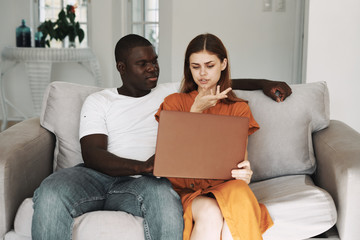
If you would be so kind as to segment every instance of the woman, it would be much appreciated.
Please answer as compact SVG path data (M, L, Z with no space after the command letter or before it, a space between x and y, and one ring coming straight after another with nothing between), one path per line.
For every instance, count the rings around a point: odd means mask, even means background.
M232 177L235 179L226 181L220 180L169 178L174 188L181 196L184 212L184 240L207 239L230 239L253 240L262 239L262 235L273 223L266 207L258 202L248 185L253 174L246 153L244 162L239 163L237 169L232 170ZM155 116L159 121L160 110L169 110L195 112L210 114L231 115L249 117L249 135L255 132L259 127L253 117L247 102L239 98L232 92L227 52L221 40L212 34L203 34L194 38L189 44L185 54L184 75L181 92L166 97Z

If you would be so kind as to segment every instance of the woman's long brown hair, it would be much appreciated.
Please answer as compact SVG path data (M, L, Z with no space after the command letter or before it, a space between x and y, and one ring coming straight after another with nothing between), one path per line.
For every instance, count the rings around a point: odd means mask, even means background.
M220 91L223 91L231 86L230 71L229 61L226 48L220 39L216 36L208 33L199 35L192 40L191 41L188 46L185 53L184 70L184 77L182 81L181 92L185 93L189 93L193 91L198 89L198 86L195 82L191 73L190 66L190 58L191 54L196 53L203 51L206 51L217 56L222 63L226 57L227 61L228 60L226 68L222 72L219 80L217 85L220 85ZM240 101L244 101L236 96L234 92L230 91L227 95L228 96L226 99L222 99L221 102L228 104Z

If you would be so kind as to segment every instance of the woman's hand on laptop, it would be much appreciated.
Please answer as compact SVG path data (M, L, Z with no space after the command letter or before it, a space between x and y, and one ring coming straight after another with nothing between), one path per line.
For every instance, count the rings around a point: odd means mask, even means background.
M238 169L234 169L231 171L232 177L238 180L242 180L249 184L253 173L252 169L251 171L250 163L248 160L244 160L237 165Z

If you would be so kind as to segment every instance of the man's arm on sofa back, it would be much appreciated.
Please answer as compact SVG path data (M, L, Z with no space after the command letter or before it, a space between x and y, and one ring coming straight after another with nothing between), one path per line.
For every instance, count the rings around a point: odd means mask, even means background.
M8 230L12 227L17 209L24 199L33 195L34 190L38 187L42 180L52 172L53 166L53 158L55 143L55 138L53 134L41 127L38 118L32 118L19 123L0 133L0 223L0 240Z

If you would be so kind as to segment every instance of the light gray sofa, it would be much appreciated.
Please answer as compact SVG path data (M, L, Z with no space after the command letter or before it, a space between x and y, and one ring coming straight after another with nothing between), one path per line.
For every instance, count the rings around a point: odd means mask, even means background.
M266 240L326 239L357 240L360 235L360 209L357 205L360 201L360 134L341 122L329 120L329 100L326 82L292 85L293 93L284 103L277 103L264 96L261 91L236 91L238 96L248 100L255 118L262 128L249 138L249 156L254 172L253 181L250 185L259 201L267 206L275 224L263 236ZM45 93L41 117L30 119L13 126L0 134L0 239L13 240L31 240L32 195L43 179L55 170L72 166L82 161L78 137L78 122L80 108L86 96L93 92L101 90L100 88L61 82L52 82ZM123 212L98 211L85 214L75 219L72 239L100 240L105 239L143 239L142 219Z

